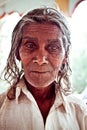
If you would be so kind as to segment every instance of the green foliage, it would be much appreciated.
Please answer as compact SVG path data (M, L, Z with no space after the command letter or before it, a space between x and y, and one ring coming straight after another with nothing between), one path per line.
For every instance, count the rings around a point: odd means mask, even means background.
M84 49L82 49L77 52L78 54L73 56L72 61L73 59L72 66L72 82L75 89L75 91L78 91L76 92L81 93L87 86L87 52L85 47Z

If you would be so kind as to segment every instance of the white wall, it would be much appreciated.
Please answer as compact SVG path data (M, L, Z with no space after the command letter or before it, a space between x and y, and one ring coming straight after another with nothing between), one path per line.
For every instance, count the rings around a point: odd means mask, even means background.
M5 11L6 12L15 11L13 10L20 12L20 13L25 12L28 10L38 7L41 7L45 5L45 6L49 6L53 7L54 5L54 0L8 0L8 1L4 6L0 7L0 14L1 14Z

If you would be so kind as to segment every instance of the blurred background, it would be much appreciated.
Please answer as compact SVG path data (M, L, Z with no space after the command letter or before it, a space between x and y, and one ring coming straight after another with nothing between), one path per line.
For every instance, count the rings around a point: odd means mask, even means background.
M13 29L16 24L20 19L23 14L32 9L38 7L48 6L49 7L57 8L63 12L66 16L70 24L71 33L71 37L72 45L70 57L72 71L72 75L71 78L73 89L74 87L73 92L80 95L84 100L87 99L87 58L87 29L86 27L87 19L86 15L87 11L87 0L0 0L0 73L1 73L5 66L8 55L10 50L11 44L11 37ZM0 93L6 90L8 86L8 85L6 82L0 79Z

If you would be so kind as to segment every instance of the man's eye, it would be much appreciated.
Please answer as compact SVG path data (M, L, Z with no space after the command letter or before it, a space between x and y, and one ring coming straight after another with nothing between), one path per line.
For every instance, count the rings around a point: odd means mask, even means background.
M54 45L49 45L48 48L48 50L54 52L59 50L59 49L58 45L56 45L52 44Z
M31 50L36 48L36 45L35 44L31 42L27 42L25 45L28 49L32 49Z

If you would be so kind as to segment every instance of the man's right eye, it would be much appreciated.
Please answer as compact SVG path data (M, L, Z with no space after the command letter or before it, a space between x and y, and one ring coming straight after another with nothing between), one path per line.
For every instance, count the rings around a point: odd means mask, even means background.
M36 49L38 47L34 44L36 43L30 42L26 42L25 44L25 48L26 47L31 50Z

